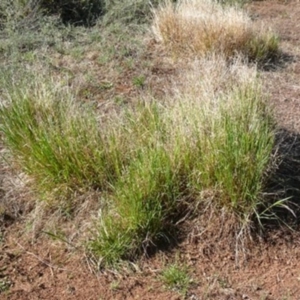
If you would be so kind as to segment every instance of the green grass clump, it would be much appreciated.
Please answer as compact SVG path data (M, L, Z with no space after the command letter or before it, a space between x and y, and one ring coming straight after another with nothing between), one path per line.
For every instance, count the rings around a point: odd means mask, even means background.
M174 229L175 222L178 218L180 205L181 187L167 152L163 149L152 149L139 154L140 157L135 160L121 179L115 186L115 192L112 200L115 207L108 216L105 216L103 222L99 228L99 236L92 244L92 250L110 263L123 259L132 259L143 252L145 252L154 247L154 243L166 242Z
M113 164L119 159L114 152L113 145L111 140L111 149L107 149L104 145L106 137L101 134L95 113L89 107L77 104L68 90L63 91L61 87L56 87L54 83L49 81L45 84L37 83L30 87L11 86L11 90L6 104L1 106L0 113L0 128L6 144L12 152L14 161L27 173L33 177L40 191L61 193L89 188L104 189L114 177L118 166Z
M195 158L195 166L193 175L195 182L198 182L200 189L213 188L218 191L218 200L221 204L232 208L237 212L245 215L250 214L256 209L263 186L264 173L269 163L274 141L273 122L270 116L270 112L265 103L261 101L261 91L256 87L250 86L242 90L234 91L224 99L219 99L220 105L215 111L205 112L199 121L198 126L205 124L204 133L195 128L195 135L196 147L195 152L198 156L198 159Z
M187 59L184 68L178 73L179 91L174 87L171 99L150 99L144 93L153 73L143 70L145 63L160 63L161 56L151 62L156 52L152 50L145 62L145 47L140 38L146 31L144 24L149 21L151 6L148 0L109 1L81 0L45 1L21 0L13 1L5 0L0 3L0 61L2 65L0 80L0 138L6 148L12 166L28 175L30 187L38 192L39 198L54 208L66 205L73 208L78 205L77 196L92 190L105 202L88 246L92 253L101 259L104 265L113 265L122 260L133 260L143 253L149 253L161 244L165 245L176 238L180 222L193 213L207 194L217 206L234 212L243 222L259 215L258 210L264 201L262 193L274 143L273 120L255 75L250 77L249 68L231 58L239 53L251 60L264 61L277 54L278 41L275 35L267 30L258 31L248 16L237 8L210 0L152 1L154 7L164 2L154 13L154 31L158 39L173 53ZM147 100L120 105L104 112L81 100L90 93L95 93L94 100L105 99L111 108L111 97L132 97L122 92L123 81L125 88L129 82ZM162 275L165 284L173 288L186 291L189 283L186 271L172 264ZM221 53L225 58L210 58L207 53ZM196 56L205 58L199 63L193 60ZM189 75L192 64L197 72ZM72 25L95 26L91 29ZM6 73L6 68L14 68L11 72ZM218 1L224 3L244 1ZM73 87L78 84L78 93Z
M174 263L165 268L162 273L161 278L166 287L172 290L178 291L179 292L184 295L186 294L189 286L190 286L191 280L190 276L189 276L187 268L181 266L176 263Z
M273 123L270 110L267 106L256 79L248 74L237 73L237 80L221 92L215 92L214 72L207 73L202 64L203 75L197 88L189 89L190 93L180 93L162 105L154 100L131 107L121 113L99 119L91 107L77 103L68 88L41 77L36 83L24 82L19 85L11 83L0 111L0 128L5 145L10 149L13 162L34 179L33 183L41 193L67 201L72 201L76 193L93 189L101 191L106 201L94 237L88 246L95 255L102 258L104 264L114 264L122 259L133 260L139 255L155 248L161 243L168 243L176 234L177 222L193 211L207 190L217 206L223 207L237 214L242 221L251 219L263 202L262 192L274 142ZM231 80L232 75L228 72L216 72ZM216 61L213 69L221 65ZM210 82L207 75L212 76Z
M133 161L126 169L114 186L114 192L111 199L112 209L109 214L104 214L98 232L98 236L91 244L91 249L108 263L113 263L121 259L132 259L150 247L168 239L176 231L176 222L188 211L196 206L197 198L204 191L209 190L217 206L224 207L236 213L242 221L247 220L257 213L257 209L263 200L261 193L263 188L265 171L268 167L274 141L273 136L273 124L270 112L263 100L259 87L250 85L242 87L216 99L207 105L197 99L182 99L173 106L161 109L157 118L147 118L149 122L147 126L137 117L134 126L137 134L131 135L138 145ZM158 112L150 107L150 116Z
M174 225L179 216L183 213L179 208L184 205L179 201L185 191L184 184L181 180L173 155L169 153L166 126L163 116L164 109L154 104L139 107L137 112L128 114L127 132L134 144L132 160L114 186L113 193L111 198L113 210L104 216L99 227L98 237L90 244L93 251L104 258L106 262L112 263L122 259L131 259L153 247L154 243L166 241L174 229Z

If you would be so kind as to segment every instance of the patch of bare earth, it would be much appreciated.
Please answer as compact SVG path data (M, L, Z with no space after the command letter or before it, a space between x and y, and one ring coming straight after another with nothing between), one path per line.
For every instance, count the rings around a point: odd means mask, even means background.
M30 239L23 234L26 224L23 216L30 212L30 203L25 205L27 195L20 194L19 206L12 216L0 212L0 299L155 299L225 299L300 299L300 234L298 230L292 231L273 224L267 224L264 234L252 234L252 240L248 232L243 232L234 217L210 207L198 218L186 223L177 247L156 253L153 257L145 258L118 272L106 270L96 271L95 263L83 254L84 252L63 241L52 240L44 234ZM264 84L270 95L270 100L274 107L277 119L285 137L289 136L281 150L291 151L293 158L278 175L282 178L298 177L300 152L299 147L300 117L300 1L281 1L269 0L252 2L248 7L253 17L262 20L276 30L281 38L281 47L283 54L280 63L268 67L262 74ZM181 262L188 266L192 281L185 297L174 291L166 290L160 277L161 271L167 264L175 262L175 256L177 261ZM153 84L159 85L159 92L163 85L162 76L174 71L158 64L153 66L151 76ZM133 90L132 82L120 81L115 90L122 89L130 95ZM0 197L8 201L10 195L8 190L0 190ZM297 183L292 179L285 181L291 189ZM6 171L4 166L0 166L1 170L0 177ZM293 225L297 229L296 219Z

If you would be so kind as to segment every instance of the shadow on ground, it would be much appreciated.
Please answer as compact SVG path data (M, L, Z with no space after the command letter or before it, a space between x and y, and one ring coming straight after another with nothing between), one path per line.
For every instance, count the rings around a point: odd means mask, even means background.
M270 229L272 228L276 229L279 226L286 225L293 229L299 229L300 225L300 134L291 132L282 128L277 133L273 156L277 157L276 162L265 186L265 191L264 195L267 200L267 206L270 208L266 210L262 219L262 225L263 225ZM281 199L285 199L282 203L282 205L276 205ZM261 210L264 211L265 207Z
M265 62L258 66L262 71L270 72L274 72L285 68L290 64L297 61L295 56L285 52L282 52L272 58L272 59L266 62Z

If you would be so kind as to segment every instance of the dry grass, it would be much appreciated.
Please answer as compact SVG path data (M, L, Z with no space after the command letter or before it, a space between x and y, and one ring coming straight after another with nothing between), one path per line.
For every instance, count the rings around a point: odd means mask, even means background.
M209 53L222 53L228 58L236 55L237 53L245 55L248 59L261 61L270 58L276 54L278 50L278 42L276 36L262 25L260 26L256 25L245 12L238 8L233 6L224 6L212 0L181 0L174 6L171 1L167 1L156 10L154 12L153 30L157 40L161 42L176 56L203 56Z
M177 78L173 81L171 102L179 98L189 99L188 102L191 103L191 99L198 102L201 94L201 105L213 102L216 97L229 92L238 87L245 86L251 83L257 82L258 73L256 65L245 65L241 56L235 58L230 65L228 63L225 56L212 54L213 55L208 55L204 58L199 58L188 60L183 60L184 63L180 62L175 66L181 70L178 74Z

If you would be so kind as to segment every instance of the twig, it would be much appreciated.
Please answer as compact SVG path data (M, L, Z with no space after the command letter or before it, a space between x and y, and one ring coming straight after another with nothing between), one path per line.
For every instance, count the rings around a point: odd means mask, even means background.
M53 264L50 263L45 261L45 260L40 257L32 252L26 250L24 246L22 246L19 242L15 241L18 246L22 249L28 254L34 257L43 264L48 266L50 268L52 276L54 276L53 271L53 269L67 271L67 269L58 267L53 265Z

